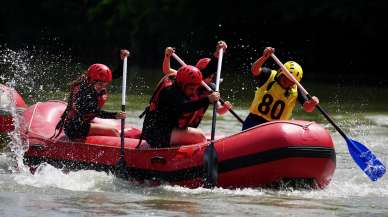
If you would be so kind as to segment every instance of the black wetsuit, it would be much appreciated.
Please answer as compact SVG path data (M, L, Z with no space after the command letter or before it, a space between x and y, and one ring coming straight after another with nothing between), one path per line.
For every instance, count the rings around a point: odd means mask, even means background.
M191 101L190 98L186 97L180 89L176 86L175 81L172 85L165 88L160 92L159 97L157 103L156 109L152 111L147 111L146 114L143 125L143 138L153 147L157 148L170 146L170 141L172 130L175 128L179 128L179 120L183 113L188 112L193 112L209 104L208 97L203 97L195 101Z
M258 115L251 113L249 113L243 124L242 130L244 130L260 124L268 122L267 120ZM266 83L266 82L269 78L271 74L271 69L270 69L266 67L262 67L262 71L260 75L259 76L255 76L255 80L257 84L258 87L260 87ZM298 89L298 96L297 98L299 102L303 105L305 101L307 101L308 100L306 95ZM276 78L276 83L278 78Z
M117 114L116 112L109 112L102 110L99 106L98 100L102 93L97 93L94 87L84 82L82 82L79 87L79 91L74 91L72 99L72 105L68 105L68 110L64 118L64 126L63 124L65 134L71 139L83 138L87 136L89 132L90 128L90 122L96 117L111 119L114 119Z

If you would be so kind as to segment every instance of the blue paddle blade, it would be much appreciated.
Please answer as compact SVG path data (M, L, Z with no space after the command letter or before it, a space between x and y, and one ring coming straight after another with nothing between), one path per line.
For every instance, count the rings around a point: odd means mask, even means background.
M358 165L364 172L372 181L376 181L384 175L386 171L385 167L377 157L366 147L362 144L354 140L348 139L347 137L346 142L347 142L349 151L354 160Z

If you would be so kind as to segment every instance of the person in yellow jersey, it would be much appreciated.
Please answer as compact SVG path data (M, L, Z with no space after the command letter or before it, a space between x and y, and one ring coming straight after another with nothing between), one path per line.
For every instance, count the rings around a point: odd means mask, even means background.
M302 104L304 112L312 112L315 108L315 107L319 102L318 98L314 96L309 101L303 93L298 91L297 85L284 74L281 69L276 71L262 66L275 50L271 47L265 48L262 56L253 63L251 71L257 83L258 87L256 91L255 96L249 110L250 112L243 124L243 130L250 128L263 123L275 120L286 120L290 119L297 100ZM287 61L284 65L295 78L299 81L302 79L303 73L302 67L297 63L293 61Z

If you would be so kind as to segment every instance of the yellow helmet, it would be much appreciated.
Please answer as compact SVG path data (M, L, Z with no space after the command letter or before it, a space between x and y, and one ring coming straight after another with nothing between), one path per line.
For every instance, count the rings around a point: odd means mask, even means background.
M284 64L284 65L288 70L296 79L299 83L302 78L303 74L303 70L301 66L297 63L293 61L289 61Z

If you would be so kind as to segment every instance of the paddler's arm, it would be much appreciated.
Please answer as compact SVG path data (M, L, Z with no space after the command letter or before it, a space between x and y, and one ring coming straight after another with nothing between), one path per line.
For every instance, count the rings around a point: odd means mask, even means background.
M164 74L167 75L167 74L176 73L176 70L175 70L170 67L170 63L171 55L175 52L174 48L170 47L168 47L165 49L165 53L163 63L162 69Z
M120 113L114 112L110 112L103 110L99 109L97 115L97 117L105 119L116 119L119 114Z
M309 112L313 112L317 104L319 104L319 100L316 96L312 96L312 99L309 100L305 94L301 91L300 91L298 87L298 100L301 104L303 108L304 111Z
M218 59L219 55L219 52L221 48L222 48L225 53L226 48L227 50L227 46L226 42L221 40L222 41L218 41L217 43L215 52L213 54L214 57Z
M263 55L252 64L251 71L252 75L255 77L259 76L262 72L262 66L267 60L271 55L272 54L274 53L275 49L271 47L266 47L263 52Z
M110 112L103 110L100 109L97 114L97 117L105 119L122 119L126 118L126 112L121 111L119 112Z
M225 101L224 104L218 103L217 104L217 111L216 109L217 114L223 115L224 114L229 110L232 108L232 104L228 101Z
M224 101L224 103L218 102L217 105L217 110L216 110L218 114L222 115L226 113L228 110L232 108L232 104L228 101ZM214 91L216 87L214 83L209 83L208 86Z
M203 107L209 105L207 104L212 104L218 101L220 97L220 96L219 92L214 92L207 96L205 96L197 100L194 100L186 101L180 104L178 110L182 111L183 112L193 112Z
M206 68L202 69L201 68L202 74L208 75L216 73L218 65L218 58L220 49L223 48L225 52L227 45L224 41L218 41L216 47L216 49L211 57L209 62Z

